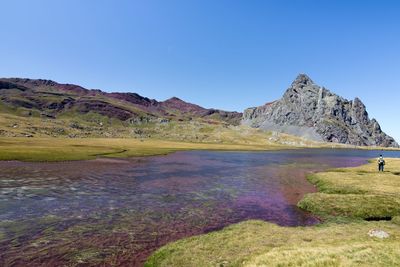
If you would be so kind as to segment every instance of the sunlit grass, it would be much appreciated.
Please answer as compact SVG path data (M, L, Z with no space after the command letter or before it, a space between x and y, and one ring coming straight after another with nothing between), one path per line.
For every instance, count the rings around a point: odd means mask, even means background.
M188 142L166 141L150 139L143 140L133 139L97 138L83 138L79 139L57 138L0 138L0 160L42 161L84 160L100 157L127 157L157 155L183 150L231 150L241 151L248 150L254 151L266 150L281 149L284 147L277 145L262 145L230 144L196 143Z
M361 266L395 266L400 260L400 226L389 222L355 222L347 224L329 224L313 227L282 227L262 221L247 221L223 229L223 230L191 238L184 239L168 245L160 249L148 259L146 266ZM368 231L375 228L383 229L392 235L386 240L379 240L368 236Z
M314 174L309 177L310 182L314 183L319 188L319 193L308 194L299 204L299 206L322 216L331 215L349 216L362 218L381 217L392 217L396 215L400 215L400 159L387 159L386 172L378 173L375 161L361 167L340 169Z
M81 114L71 111L62 114L55 119L45 118L35 111L24 109L8 110L4 112L5 107L0 102L0 137L0 160L47 161L77 160L92 159L100 156L117 157L143 156L164 154L180 150L196 149L225 150L271 150L293 148L355 148L349 145L313 142L302 138L285 134L266 132L245 126L237 126L227 125L221 122L206 123L199 119L187 121L170 121L166 123L159 123L155 122L134 124L113 119L94 113ZM29 111L32 115L26 115Z

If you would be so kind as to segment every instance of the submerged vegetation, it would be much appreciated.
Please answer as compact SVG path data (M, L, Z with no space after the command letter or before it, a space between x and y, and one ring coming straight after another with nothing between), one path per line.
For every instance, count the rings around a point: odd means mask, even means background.
M400 261L400 205L399 201L400 191L400 159L388 159L385 173L377 173L375 162L359 167L332 170L312 175L308 179L319 188L320 192L307 195L300 201L299 206L321 216L326 221L320 225L309 227L283 227L261 221L248 221L227 227L220 231L185 239L166 245L153 254L147 261L146 266L397 266ZM369 232L378 229L390 234L388 238L370 237Z

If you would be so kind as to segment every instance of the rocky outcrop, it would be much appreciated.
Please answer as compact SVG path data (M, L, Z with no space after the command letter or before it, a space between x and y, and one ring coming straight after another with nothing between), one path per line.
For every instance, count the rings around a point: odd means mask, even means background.
M108 96L116 99L123 100L130 103L147 107L152 106L158 106L158 102L156 100L147 98L148 97L144 97L136 93L102 93Z
M331 92L325 88L317 85L305 74L300 74L287 90L280 100L258 107L246 109L243 114L242 123L254 127L266 130L282 132L299 136L316 141L323 141L355 145L364 146L372 146L399 147L394 139L382 132L379 123L374 119L370 120L365 106L360 99L356 98L352 101L347 100Z
M23 91L27 90L27 88L23 86L13 83L5 81L1 81L0 79L0 90L15 89Z

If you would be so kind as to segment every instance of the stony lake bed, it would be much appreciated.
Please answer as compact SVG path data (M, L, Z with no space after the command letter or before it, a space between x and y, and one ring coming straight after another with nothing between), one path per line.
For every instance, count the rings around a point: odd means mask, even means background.
M194 151L178 152L164 156L124 159L102 159L87 161L44 163L34 163L10 161L0 163L0 266L53 266L58 265L79 266L112 265L141 266L149 255L159 247L178 239L217 230L229 225L251 219L258 219L284 226L304 226L318 224L320 219L296 206L306 193L315 192L316 188L305 179L307 174L332 168L358 166L379 155L380 151L358 150L304 149L296 150L261 152L228 152ZM384 151L386 157L400 157L400 151Z

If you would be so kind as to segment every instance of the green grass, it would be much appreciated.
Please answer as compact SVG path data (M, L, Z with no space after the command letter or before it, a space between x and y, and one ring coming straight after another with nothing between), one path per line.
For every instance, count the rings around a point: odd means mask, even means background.
M308 227L281 227L271 223L260 221L249 221L233 225L216 232L184 239L169 244L159 249L148 260L145 266L398 266L400 261L400 204L399 200L400 192L400 159L387 159L386 173L377 173L375 163L371 163L360 167L334 170L309 176L309 180L319 188L320 192L307 195L298 205L325 218L325 222L319 225ZM390 237L386 239L380 239L368 236L368 232L373 229L380 229L389 233ZM392 221L365 221L366 218L385 218L392 217Z
M361 167L334 170L309 176L309 181L318 187L320 192L306 195L302 201L297 205L302 208L308 210L321 216L339 216L356 217L365 219L370 218L375 218L392 217L400 214L400 176L398 175L400 168L400 159L390 159L386 167L386 171L382 173L378 173L375 161Z

